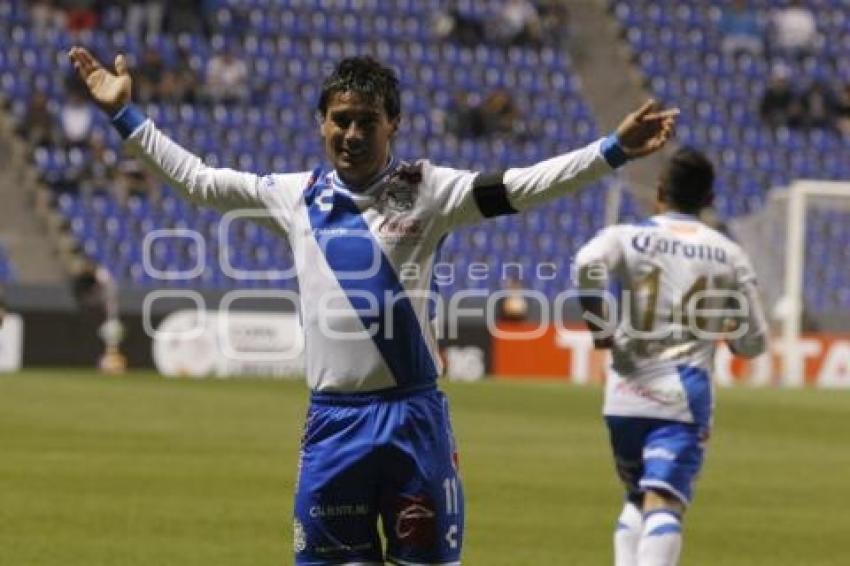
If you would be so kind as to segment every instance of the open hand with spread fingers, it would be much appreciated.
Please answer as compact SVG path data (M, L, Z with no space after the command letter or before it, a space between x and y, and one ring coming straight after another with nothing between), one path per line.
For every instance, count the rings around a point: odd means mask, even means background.
M648 100L642 107L626 116L616 130L618 141L623 150L629 158L636 158L648 155L662 148L674 134L676 119L680 112L678 108L662 109L656 100Z
M112 117L131 100L131 79L126 58L122 53L115 58L115 69L114 73L104 67L86 48L75 46L68 53L69 58L81 79L86 85L93 101Z

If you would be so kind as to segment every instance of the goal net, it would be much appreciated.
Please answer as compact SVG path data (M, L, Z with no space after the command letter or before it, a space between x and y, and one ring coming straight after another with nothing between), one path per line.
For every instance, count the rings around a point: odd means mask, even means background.
M850 182L798 180L786 188L772 190L765 205L758 213L733 220L730 224L734 234L751 258L758 274L765 307L772 320L781 362L777 368L780 383L787 386L802 386L805 381L804 365L807 354L803 334L807 332L845 333L850 331Z

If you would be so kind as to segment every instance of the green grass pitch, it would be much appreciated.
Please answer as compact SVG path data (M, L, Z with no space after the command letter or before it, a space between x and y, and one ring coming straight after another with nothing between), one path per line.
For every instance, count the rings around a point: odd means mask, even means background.
M85 372L28 372L0 377L0 566L278 565L291 563L291 492L307 392L302 382L245 380L168 380L144 373L109 379ZM610 565L609 541L620 501L600 416L601 390L550 382L446 384L460 447L467 511L464 564L472 566ZM850 565L850 392L736 389L720 391L715 430L695 505L686 518L683 565Z

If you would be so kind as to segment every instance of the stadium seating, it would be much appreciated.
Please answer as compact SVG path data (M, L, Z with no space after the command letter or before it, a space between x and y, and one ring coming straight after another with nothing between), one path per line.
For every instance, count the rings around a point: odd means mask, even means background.
M437 42L428 23L440 2L403 1L388 3L366 0L333 2L333 10L326 10L328 2L306 0L299 2L224 2L215 18L226 25L213 38L162 35L149 41L169 63L181 45L189 48L193 68L202 76L204 63L227 36L241 38L241 53L250 64L257 86L250 106L148 105L146 109L162 129L212 164L260 172L310 169L321 163L322 152L312 109L320 81L336 60L345 55L371 53L401 70L405 122L395 148L396 156L407 159L427 158L436 163L478 170L491 170L532 163L595 139L599 134L565 54L548 46L541 49L481 45L475 49ZM284 241L262 229L233 230L224 243L218 239L219 214L185 205L166 187L159 201L132 197L123 205L108 195L82 196L62 182L71 167L88 158L87 150L44 147L36 150L33 158L44 180L66 190L55 201L86 253L109 267L123 284L229 287L251 285L289 287L294 281L233 281L218 255L223 244L229 250L233 269L254 270L284 269L290 260ZM562 267L555 278L535 285L550 296L569 285L568 260L579 245L602 226L603 197L600 191L589 191L516 218L505 218L456 233L445 241L440 259L452 263L487 262L492 268L486 281L467 279L465 270L456 267L457 277L444 290L503 286L501 263L519 260L527 267L543 260ZM109 54L121 50L137 58L144 46L124 33L119 9L106 9L98 29L75 40L61 30L40 37L31 32L24 1L2 3L10 42L0 49L0 77L15 117L22 120L30 94L38 89L49 95L51 111L57 112L65 94L65 79L70 70L63 53L75 41L91 46L96 53ZM525 138L457 139L445 130L445 111L457 91L485 94L498 87L508 90L521 108L529 135ZM189 275L203 253L202 271L198 278L154 278L144 268L144 234L161 228L193 228L208 237L203 251L185 237L169 246L161 240L150 248L149 261L155 269L175 275ZM460 2L460 9L480 17L498 10L499 2ZM109 125L98 115L93 129L106 134ZM108 134L110 148L119 152L118 135Z
M772 129L760 121L759 105L773 65L781 65L790 70L797 86L802 87L817 77L828 77L836 88L850 80L847 55L850 51L850 24L844 0L818 0L805 3L816 12L818 30L823 36L823 45L817 54L800 58L773 51L763 57L746 54L724 55L721 49L721 33L718 25L723 7L730 5L729 1L709 3L687 0L671 4L650 0L612 0L611 6L650 88L659 99L682 108L678 133L679 141L704 149L718 166L716 206L721 217L734 217L762 208L768 189L788 185L793 179L850 180L850 161L846 157L847 138L830 129ZM824 250L807 257L805 275L808 308L822 312L850 306L850 286L846 281L847 269L836 275L831 254L846 249L849 242L846 231L825 238L817 230L825 219L823 213L811 212L807 219L812 248ZM770 9L784 4L775 0L756 0L748 3L767 35ZM850 214L831 221L845 226L850 224Z
M706 149L719 166L719 213L724 216L736 216L759 208L769 187L786 185L794 178L850 179L850 162L837 158L845 142L837 133L821 129L811 130L780 128L774 131L760 121L758 108L772 65L780 63L790 69L801 85L818 76L826 75L838 80L850 80L850 74L837 75L831 67L836 59L833 49L840 49L850 32L850 20L843 15L840 0L823 0L819 12L819 29L825 36L824 53L801 60L781 54L761 58L750 55L725 56L720 49L721 34L717 25L723 3L708 4L691 0L677 3L675 10L666 9L658 1L613 1L614 11L625 30L625 34L654 93L664 101L680 106L683 110L678 135L681 141ZM757 8L761 20L766 19L769 7L778 3L764 0L749 3Z
M191 54L189 64L202 77L205 63L220 44L238 38L239 52L250 65L253 78L252 101L246 106L148 104L146 110L167 133L214 165L263 172L311 169L321 163L322 150L315 129L313 106L321 79L342 55L372 53L401 71L405 120L394 151L403 159L428 158L437 163L483 171L531 163L600 136L568 57L559 49L482 45L472 48L437 41L428 22L441 5L439 1L303 0L284 3L262 0L222 1L215 17L220 29L213 36L165 35L147 40L171 64L182 46ZM772 61L746 56L727 58L719 51L718 7L691 0L677 3L674 10L649 0L610 3L651 89L664 101L683 108L679 139L707 150L719 167L717 206L722 217L745 214L762 206L767 190L799 177L850 179L850 162L839 157L844 140L828 130L770 130L759 123L757 107ZM230 267L249 270L282 270L291 261L284 241L262 228L232 230L223 242L218 238L219 214L185 205L166 187L158 200L132 197L124 204L107 195L83 195L63 183L69 170L89 158L86 149L38 148L32 157L45 181L65 190L56 202L86 253L108 266L125 285L234 287L239 286L293 287L294 281L253 279L237 282L220 255L223 246L232 258ZM451 235L442 246L441 261L454 263L458 275L469 262L488 262L492 276L483 281L459 276L443 290L502 287L502 263L550 263L559 266L557 278L535 282L526 270L525 281L550 296L569 285L568 264L577 247L603 225L603 191L587 191L519 217L501 218ZM106 8L97 30L73 38L64 31L32 32L25 1L0 1L1 31L11 39L0 47L0 83L14 117L22 121L30 95L38 90L49 96L51 113L57 113L64 98L69 68L64 53L76 41L105 56L123 50L136 61L146 45L125 33L119 8ZM485 93L498 87L509 91L520 108L529 134L523 139L504 136L486 139L458 139L447 131L446 113L456 92ZM839 0L819 0L828 54L815 60L786 61L797 73L811 72L835 50L846 49L850 18L843 17ZM154 278L144 268L144 234L163 228L193 228L208 237L202 251L189 239L150 247L151 265L178 278ZM458 2L461 12L488 18L498 8L499 0ZM826 293L815 291L820 309L850 299L850 286ZM114 151L120 151L119 140L99 113L94 125ZM811 275L822 284L836 280L824 266L810 261ZM621 218L632 219L640 212L627 195ZM762 0L754 3L763 17L771 3ZM187 277L201 263L198 277ZM846 65L839 70L849 78Z

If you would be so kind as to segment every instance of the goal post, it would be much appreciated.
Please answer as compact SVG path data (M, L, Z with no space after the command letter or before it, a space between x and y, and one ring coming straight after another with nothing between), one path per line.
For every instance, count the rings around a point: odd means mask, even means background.
M842 308L836 301L837 289L829 287L842 278L839 270L850 270L850 263L846 258L828 256L838 250L847 248L846 237L850 235L850 182L811 180L796 180L786 188L776 188L771 191L763 208L753 215L737 219L731 223L736 236L751 258L757 271L768 314L778 326L780 360L779 382L786 387L799 387L805 384L804 366L805 358L801 336L804 330L804 316L826 317ZM826 302L819 305L806 304L813 297L822 296ZM824 276L824 272L840 275L836 280Z
M850 220L850 183L829 181L801 180L793 182L789 189L789 199L787 219L788 247L785 265L784 292L785 309L778 314L782 315L783 368L782 383L795 388L804 384L803 365L804 361L800 346L800 336L802 332L802 320L805 306L804 291L805 258L808 214L811 209L824 209L840 214L844 213Z

